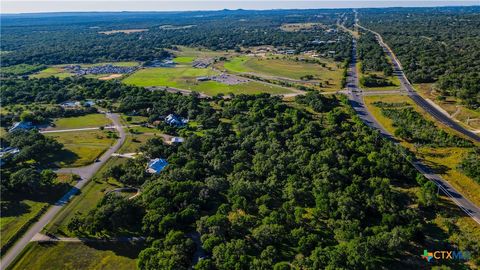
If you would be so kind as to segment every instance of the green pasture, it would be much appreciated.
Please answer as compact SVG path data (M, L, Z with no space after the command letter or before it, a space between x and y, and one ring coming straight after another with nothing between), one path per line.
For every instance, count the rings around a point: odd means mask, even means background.
M64 149L55 160L60 160L59 165L65 167L73 167L84 166L92 163L114 143L116 139L108 137L107 131L93 130L87 131L64 132L52 133L45 133L46 136L53 138L64 145Z
M55 119L53 123L54 123L55 127L51 129L55 130L70 129L87 128L105 126L113 123L103 114L89 114L83 116L63 118Z

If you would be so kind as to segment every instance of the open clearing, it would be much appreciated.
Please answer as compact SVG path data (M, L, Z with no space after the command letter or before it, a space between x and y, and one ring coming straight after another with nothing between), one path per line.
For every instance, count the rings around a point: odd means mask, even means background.
M46 243L40 243L36 242L28 244L19 260L13 263L11 269L48 270L48 269L55 270L62 269L66 270L89 269L118 270L127 270L136 269L136 260L140 251L144 246L140 243L136 244L132 243L74 243L70 242Z
M226 56L230 56L236 54L236 53L229 51L213 51L205 48L199 47L195 47L177 46L178 50L167 50L177 56L177 59L181 57L205 58Z
M433 90L433 84L429 83L422 84L414 84L414 88L417 90L420 95L433 101L437 104L444 110L467 127L467 128L476 130L480 129L480 112L468 108L464 105L459 100L454 97L445 97L445 100L440 100L437 98L441 95L439 93Z
M31 78L45 78L53 76L55 77L62 78L60 79L68 77L73 76L73 74L65 71L62 67L56 66L52 66L54 67L49 67L35 74L28 76Z
M447 147L437 148L424 146L418 147L416 152L413 144L400 139L402 145L407 148L426 164L433 168L440 175L450 183L466 197L476 204L480 204L480 185L470 178L461 173L457 168L458 164L469 151L471 148ZM368 109L386 130L393 134L396 128L392 124L392 120L386 117L381 113L381 109L372 103L379 101L390 103L401 103L406 102L409 104L426 119L435 123L437 127L450 133L454 133L446 127L438 125L436 121L429 115L422 110L409 98L405 96L365 96L364 99Z
M82 116L55 119L54 122L55 127L47 128L51 130L76 129L79 128L100 127L101 126L111 125L113 123L103 114L90 114Z
M128 34L135 33L144 32L149 30L147 29L125 29L121 30L117 30L103 31L97 33L108 35L120 33Z
M73 167L84 166L92 163L115 142L115 138L109 138L107 131L81 131L71 132L49 133L45 133L44 135L53 138L64 145L65 150L55 159L62 161L58 164L63 167Z
M143 69L136 72L123 80L124 83L129 84L146 87L153 86L160 86L177 88L201 92L209 95L213 95L221 93L226 94L230 93L241 94L253 94L262 93L281 94L292 93L292 91L282 87L256 82L251 82L229 85L213 81L207 81L201 82L197 81L197 77L218 75L219 73L211 69L205 68L178 67L174 68L153 68Z
M292 58L284 57L270 57L266 58L258 57L241 56L239 57L235 57L224 63L223 68L234 73L248 73L289 79L296 80L302 80L303 77L309 75L313 76L313 80L305 80L304 83L310 83L314 84L321 83L320 89L326 91L339 90L342 76L342 70L339 68L337 63L327 59L316 59L325 64L325 67L319 64L313 63L309 63Z
M287 23L281 25L280 29L287 32L295 32L307 30L317 29L322 28L320 29L325 29L326 27L324 24L320 23Z

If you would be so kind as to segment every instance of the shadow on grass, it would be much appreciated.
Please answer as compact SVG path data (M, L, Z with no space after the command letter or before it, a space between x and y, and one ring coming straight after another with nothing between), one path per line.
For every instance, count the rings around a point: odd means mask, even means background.
M116 255L134 259L138 258L139 253L146 247L144 242L140 242L135 242L82 242L86 245L97 250L108 251L113 251Z
M54 155L48 158L49 163L53 164L55 168L56 167L60 167L59 164L60 161L65 164L72 164L76 162L80 157L75 153L71 151L66 149L63 149L59 151Z
M29 212L31 207L27 204L23 202L19 201L2 201L1 204L1 217L4 217L19 216Z

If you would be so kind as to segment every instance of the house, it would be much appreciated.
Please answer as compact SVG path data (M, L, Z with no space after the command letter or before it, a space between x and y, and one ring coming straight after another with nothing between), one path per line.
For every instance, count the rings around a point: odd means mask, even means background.
M15 124L9 129L9 132L13 132L19 130L29 130L35 128L35 126L31 123L33 122L25 121L20 121L20 122L13 123Z
M168 162L164 159L157 158L150 160L150 161L147 166L147 172L156 174L161 172L168 164Z
M201 76L203 77L198 77L196 78L198 82L199 81L209 81L210 79L210 78L206 76Z
M0 149L0 158L3 158L8 155L14 155L20 152L20 149L13 147L5 147Z
M95 102L92 100L86 100L84 103L84 107L91 107L95 105Z
M180 143L184 142L184 138L178 137L173 137L170 139L170 143Z
M177 115L171 114L165 118L165 122L170 125L179 127L184 126L187 122L188 124L188 120L181 117Z
M73 108L78 107L80 106L80 102L78 101L66 101L60 104L60 106L64 108Z

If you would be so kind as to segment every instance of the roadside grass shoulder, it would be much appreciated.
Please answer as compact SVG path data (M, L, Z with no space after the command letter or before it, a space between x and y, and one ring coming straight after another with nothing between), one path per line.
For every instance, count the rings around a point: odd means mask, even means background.
M454 97L449 96L443 98L445 99L440 99L440 94L433 90L433 83L423 83L421 84L413 84L414 87L420 95L426 99L429 99L435 103L443 109L467 128L472 129L480 129L480 112L469 108L462 104L460 100Z
M92 269L115 270L125 270L136 269L136 265L138 256L143 247L143 243L93 243L69 242L47 243L37 243L29 243L18 260L13 263L9 270L22 269L38 270L77 269Z
M105 126L113 123L103 114L88 114L88 115L55 119L54 121L55 127L51 128L53 130L72 129L85 128Z
M112 166L116 164L121 164L127 160L115 157L111 157L82 190L81 193L74 197L52 220L44 229L43 232L49 232L61 236L74 236L68 231L67 226L72 217L78 212L85 213L94 208L103 197L106 191L124 186L122 184L112 179L102 180L102 174Z
M402 146L406 147L420 159L428 165L444 178L469 199L476 204L480 206L480 185L470 178L461 173L457 167L459 163L467 154L472 148L448 147L444 147L440 148L423 146L418 147L415 145L400 138L397 138L400 142ZM365 96L364 98L367 108L382 126L393 135L396 129L393 125L393 121L382 114L381 109L372 103L379 101L390 103L401 103L405 102L409 104L427 120L435 122L436 126L450 133L457 134L445 127L438 124L428 115L418 107L414 103L411 99L406 96Z

